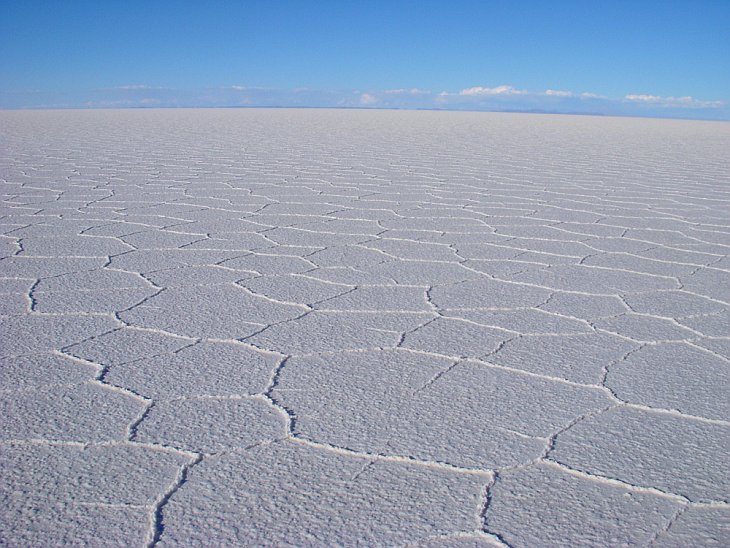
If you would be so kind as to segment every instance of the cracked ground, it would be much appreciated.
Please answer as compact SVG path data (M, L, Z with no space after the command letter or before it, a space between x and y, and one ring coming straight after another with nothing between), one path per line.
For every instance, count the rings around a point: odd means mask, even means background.
M636 545L685 546L726 545L730 537L730 358L730 125L723 123L510 114L302 110L0 112L0 341L0 545L397 545L440 546Z

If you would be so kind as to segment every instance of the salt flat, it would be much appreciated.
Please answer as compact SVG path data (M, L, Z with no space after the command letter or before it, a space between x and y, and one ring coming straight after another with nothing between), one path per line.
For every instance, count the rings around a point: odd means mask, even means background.
M2 373L0 377L0 545L39 546L60 543L102 545L274 544L281 545L714 545L730 540L730 382L730 123L508 114L324 110L139 110L135 111L0 112L0 258Z

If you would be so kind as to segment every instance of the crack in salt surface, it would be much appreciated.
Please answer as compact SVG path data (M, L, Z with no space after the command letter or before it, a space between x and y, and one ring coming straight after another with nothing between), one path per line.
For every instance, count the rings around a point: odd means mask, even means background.
M192 460L181 467L176 478L167 490L157 498L150 513L150 529L147 539L146 546L150 548L157 545L161 539L165 529L163 512L166 505L174 495L186 482L191 469L198 464L203 461L203 455L199 454Z
M419 459L405 455L394 455L353 450L348 448L316 441L295 433L296 415L290 410L281 405L275 398L272 393L277 386L279 375L289 358L285 358L278 366L267 389L260 397L280 413L286 420L287 439L295 443L309 447L331 451L337 454L365 459L409 464L467 474L488 476L492 473L490 469L483 469L462 467L443 462Z

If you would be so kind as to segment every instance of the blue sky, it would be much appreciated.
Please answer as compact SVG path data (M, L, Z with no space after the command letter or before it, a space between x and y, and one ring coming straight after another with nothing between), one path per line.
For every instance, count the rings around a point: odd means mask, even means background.
M730 0L582 0L407 1L389 0L333 1L140 1L7 1L0 17L0 108L182 106L339 106L497 110L532 110L725 119L730 117Z

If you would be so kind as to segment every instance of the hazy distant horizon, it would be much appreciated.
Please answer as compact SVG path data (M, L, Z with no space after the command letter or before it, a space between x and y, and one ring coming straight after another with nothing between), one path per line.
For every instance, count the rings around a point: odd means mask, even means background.
M167 106L163 105L131 105L129 106L56 106L22 107L8 108L0 107L0 111L10 112L45 111L67 111L142 110L248 110L346 110L419 112L420 111L468 113L479 114L525 114L561 116L572 116L610 118L629 118L683 121L714 122L730 122L730 119L706 117L682 116L665 116L647 113L639 114L631 114L592 112L560 111L533 109L489 109L483 109L431 107L363 106L333 106L271 105L222 105L212 106L190 105Z

